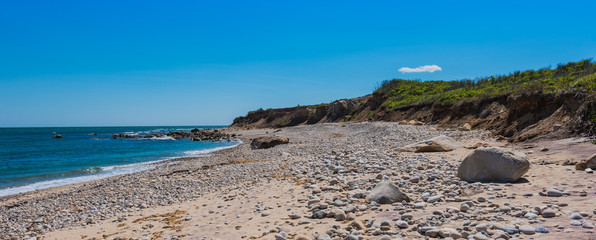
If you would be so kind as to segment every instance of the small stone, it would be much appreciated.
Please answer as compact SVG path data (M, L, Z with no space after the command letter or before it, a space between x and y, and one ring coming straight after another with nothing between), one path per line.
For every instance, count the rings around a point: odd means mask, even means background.
M334 210L334 215L336 220L338 221L342 221L346 219L346 215L344 211L339 209L335 209L337 210Z
M556 189L549 189L547 192L547 196L552 197L559 197L563 195L562 192Z
M522 225L519 229L520 232L527 235L531 235L535 233L535 227L533 227L529 225Z
M486 202L486 198L482 196L479 196L477 199L478 202Z
M545 218L551 218L556 216L556 212L550 209L546 209L548 210L544 210L542 213L542 216Z
M298 219L302 217L302 214L299 212L295 212L297 213L293 213L288 215L290 218L291 219Z
M397 220L399 221L396 221L396 226L402 229L408 228L409 224L405 221L401 220ZM403 218L403 215L402 216Z
M467 212L470 208L470 207L467 203L463 203L462 205L461 203L460 210L460 211L465 212Z
M587 173L593 173L593 169L591 168L586 168L585 171Z
M573 226L580 226L583 224L579 221L571 221L571 223L569 223Z
M425 232L426 237L427 236L435 238L435 237L439 236L439 230L437 229L432 229Z
M285 232L281 232L277 234L276 233L275 238L277 240L284 240L288 238L288 234Z
M331 237L327 234L320 234L317 238L317 240L331 240Z
M350 225L353 229L360 230L364 230L366 228L364 224L360 221L358 220L356 220L352 222L351 221Z
M401 219L406 221L409 220L413 219L413 215L409 213L405 213L407 214L403 214L401 217Z
M549 233L550 231L546 228L542 226L536 226L535 231L535 232L542 233Z
M491 240L488 237L479 232L472 236L472 239L477 240Z
M524 216L524 218L531 220L539 217L537 216L539 215L532 213L526 213Z
M438 202L442 197L441 195L435 195L437 196L432 196L428 198L427 202L430 203Z
M347 238L347 240L359 240L359 236L351 234L351 236L350 234Z
M581 217L580 214L576 213L574 213L571 215L571 219L578 220L582 219L582 215Z
M584 228L589 229L594 229L594 225L593 225L589 223L585 223L581 226Z

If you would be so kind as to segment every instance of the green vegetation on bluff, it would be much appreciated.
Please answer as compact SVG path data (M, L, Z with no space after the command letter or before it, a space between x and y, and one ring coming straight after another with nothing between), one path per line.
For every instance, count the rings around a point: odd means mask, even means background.
M387 97L386 106L390 108L396 108L425 103L454 103L464 101L481 99L509 94L538 93L593 92L596 88L596 63L590 60L584 60L560 65L555 69L546 68L521 72L515 72L511 74L502 76L494 76L473 80L447 81L422 81L397 79L384 81L375 93Z

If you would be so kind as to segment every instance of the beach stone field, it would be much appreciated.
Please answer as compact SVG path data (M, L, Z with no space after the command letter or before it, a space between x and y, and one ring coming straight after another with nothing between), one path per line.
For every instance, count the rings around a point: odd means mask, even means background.
M596 153L596 146L586 139L576 138L515 143L499 140L488 132L439 128L433 125L412 125L384 122L359 123L330 123L274 129L222 129L227 134L235 134L243 143L236 147L197 157L176 159L158 164L150 170L105 179L0 198L0 239L297 239L304 240L351 239L596 239L596 178L589 158Z

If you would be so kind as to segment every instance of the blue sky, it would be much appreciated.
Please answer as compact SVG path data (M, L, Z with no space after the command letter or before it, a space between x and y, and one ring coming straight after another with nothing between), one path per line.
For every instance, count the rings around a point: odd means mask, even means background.
M230 124L234 117L246 114L248 110L314 104L369 94L381 80L394 78L432 80L448 80L480 77L548 66L590 58L596 56L596 33L593 22L594 1L311 1L1 1L0 9L0 127L39 126L180 125ZM403 73L397 70L403 67L414 68L425 65L436 65L442 69L431 73Z

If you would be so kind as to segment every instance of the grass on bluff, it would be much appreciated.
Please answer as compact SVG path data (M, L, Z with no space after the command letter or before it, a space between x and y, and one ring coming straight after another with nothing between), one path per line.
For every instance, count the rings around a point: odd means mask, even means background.
M387 97L386 106L390 108L396 108L425 103L455 103L464 101L475 100L509 94L538 93L593 92L596 88L596 63L591 60L583 60L559 65L555 69L547 68L536 70L518 71L508 75L498 76L492 76L475 80L443 81L421 81L396 79L384 81L375 93L381 94Z

